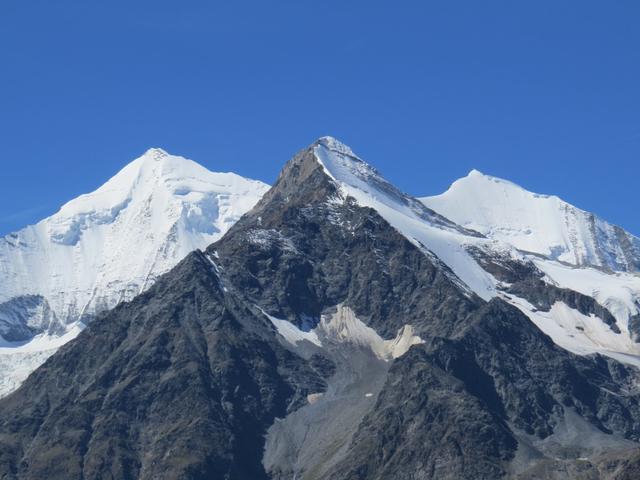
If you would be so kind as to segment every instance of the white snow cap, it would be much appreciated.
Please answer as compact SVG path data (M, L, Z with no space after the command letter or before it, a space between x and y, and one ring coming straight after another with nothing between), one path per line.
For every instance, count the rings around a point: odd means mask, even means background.
M324 136L319 138L317 142L327 148L334 151L354 158L355 159L359 159L352 150L352 149L334 137L330 136Z
M186 207L194 202L204 207L207 202L205 197L217 194L231 194L239 198L246 193L250 198L252 191L264 191L267 187L260 182L251 181L232 173L217 173L211 172L197 163L179 156L174 156L159 148L153 148L148 150L140 157L128 164L113 177L92 193L82 195L64 205L56 214L45 220L52 240L57 243L72 245L78 242L83 230L95 225L112 223L130 203L150 202L149 207L155 207L153 213L162 213L158 209L168 212L167 225L155 225L159 227L170 227L178 213L177 209ZM223 230L212 217L209 227L204 229L211 233ZM187 213L187 220L195 220L194 211ZM154 219L161 223L160 214Z
M41 295L57 318L67 326L68 332L77 332L79 319L113 307L121 301L130 299L150 287L158 276L168 271L191 251L204 248L219 238L246 212L251 209L269 188L266 184L230 173L215 173L192 161L154 147L127 165L98 189L68 202L55 215L0 239L0 303L24 295ZM0 396L17 383L4 377L20 371L29 373L36 365L30 352L30 364L10 345L5 345L1 355L17 354L11 360L15 367L0 370ZM54 339L38 338L37 350L49 353L37 355L40 362L55 351ZM22 349L36 349L36 339ZM10 363L6 356L0 365ZM35 324L42 323L35 319L29 319Z
M509 181L483 174L477 170L472 170L467 176L454 182L444 194L420 199L425 205L464 227L479 231L490 238L505 242L522 251L535 253L553 259L579 266L588 265L623 271L636 269L634 265L639 259L632 258L640 252L640 240L615 226L554 196L533 193ZM620 239L621 235L627 237L630 248Z
M98 189L68 202L55 214L34 225L0 239L0 302L19 295L30 294L44 295L59 318L74 317L93 305L108 308L148 287L157 276L167 271L188 253L198 248L204 248L217 239L243 214L254 206L269 187L261 182L244 178L232 173L215 173L188 159L171 155L159 148L153 148L127 165Z

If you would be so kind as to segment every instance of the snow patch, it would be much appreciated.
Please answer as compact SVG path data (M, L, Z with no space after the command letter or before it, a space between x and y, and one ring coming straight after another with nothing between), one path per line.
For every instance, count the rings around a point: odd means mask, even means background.
M558 346L578 355L588 355L597 353L640 367L640 344L634 343L630 337L622 333L618 334L613 331L599 318L594 315L585 315L561 302L556 302L548 312L541 311L522 298L509 296L504 299L518 308L541 330L550 337Z
M316 332L312 330L308 331L304 331L300 329L295 325L287 320L277 318L267 314L264 310L260 309L264 315L268 318L275 327L278 333L290 344L296 348L301 342L309 342L321 348L322 344Z
M330 314L322 315L320 321L315 328L307 330L301 329L287 320L279 319L268 314L260 308L262 312L271 322L275 327L278 333L293 347L299 347L304 341L309 342L316 346L325 348L329 345L336 343L347 343L370 350L380 359L387 361L397 358L405 354L412 345L425 343L420 337L414 334L414 328L410 325L406 325L401 328L394 339L386 340L379 336L376 331L358 319L352 309L341 304L336 307L336 311Z
M272 229L251 229L246 234L246 239L251 243L262 248L268 248L275 245L283 249L295 253L299 252L298 251L292 240L282 235L279 231Z
M609 273L593 268L576 268L571 266L537 258L532 258L533 263L546 275L545 280L560 287L571 289L593 298L610 311L615 318L617 324L623 333L629 336L628 324L630 316L640 313L640 275L622 272L614 273Z

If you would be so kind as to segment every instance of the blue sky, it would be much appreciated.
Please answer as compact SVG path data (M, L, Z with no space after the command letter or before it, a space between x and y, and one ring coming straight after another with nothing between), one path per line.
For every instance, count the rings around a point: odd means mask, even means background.
M640 3L633 1L400 1L189 1L3 0L0 6L0 233L6 233L55 212L64 201L92 190L149 147L156 146L193 159L216 171L232 171L272 183L286 159L318 137L329 134L341 139L405 191L418 195L436 194L473 168L509 179L537 192L552 193L640 234L639 198L640 146Z

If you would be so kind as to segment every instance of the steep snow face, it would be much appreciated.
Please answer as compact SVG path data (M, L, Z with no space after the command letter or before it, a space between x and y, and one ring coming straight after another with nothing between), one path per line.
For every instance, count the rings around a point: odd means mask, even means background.
M152 285L156 278L170 269L194 249L202 249L222 236L237 219L253 207L269 187L261 182L244 178L232 173L214 173L192 161L153 148L125 167L97 190L68 202L54 216L0 239L0 342L0 397L14 389L28 374L53 353L60 343L74 337L98 312L111 308L121 301L129 300Z
M455 273L464 288L477 294L487 300L496 295L495 280L476 263L466 251L466 245L488 243L489 241L476 232L463 228L427 207L415 198L403 193L383 178L378 171L359 158L347 147L332 137L324 137L318 141L314 151L316 157L326 172L338 185L342 198L335 201L342 201L348 197L355 199L359 205L374 209L390 224L408 239L429 254L434 254Z
M464 227L476 230L491 238L505 242L522 251L536 253L551 259L579 266L593 266L615 271L640 272L640 239L590 213L579 209L554 196L541 195L530 192L508 181L489 176L474 170L467 177L457 180L444 194L420 199L425 205Z
M187 159L170 155L160 149L152 149L128 165L100 188L67 203L54 215L34 225L0 239L0 303L23 295L39 295L45 298L56 317L65 325L92 316L97 312L110 308L122 300L127 300L149 287L158 276L166 272L189 252L197 248L203 248L217 239L243 214L253 207L269 186L231 173L214 173Z

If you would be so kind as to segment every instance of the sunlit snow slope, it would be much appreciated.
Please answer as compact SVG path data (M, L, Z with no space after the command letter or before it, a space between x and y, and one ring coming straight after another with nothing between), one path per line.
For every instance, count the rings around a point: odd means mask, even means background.
M490 249L500 251L512 260L532 262L544 275L543 280L548 284L575 291L593 298L613 315L621 332L617 333L595 318L591 318L562 304L557 304L548 312L540 312L523 299L511 296L505 298L519 308L560 346L578 354L602 353L640 366L640 348L637 324L634 330L632 323L640 318L640 240L620 227L611 224L556 197L532 193L509 181L489 176L473 170L468 176L458 180L443 194L420 199L425 205L464 227L476 230L494 242Z
M152 149L125 167L96 191L79 197L67 203L54 215L38 223L0 239L0 355L20 353L20 358L34 358L33 352L57 347L59 338L69 338L68 332L77 332L78 322L90 321L96 313L113 307L121 301L128 300L148 288L158 276L166 272L192 250L205 247L222 236L239 217L254 206L268 188L264 183L244 178L232 173L213 173L193 161L169 154L159 149ZM7 357L0 359L0 396L7 387ZM36 363L43 361L42 355L36 355ZM33 370L29 365L23 372Z
M522 251L540 254L548 258L578 266L592 266L617 271L639 272L640 268L640 239L590 213L577 208L554 196L542 195L530 192L511 182L486 175L474 170L467 176L454 182L448 191L440 195L422 198L424 204L462 226L476 230L494 239L503 241Z

